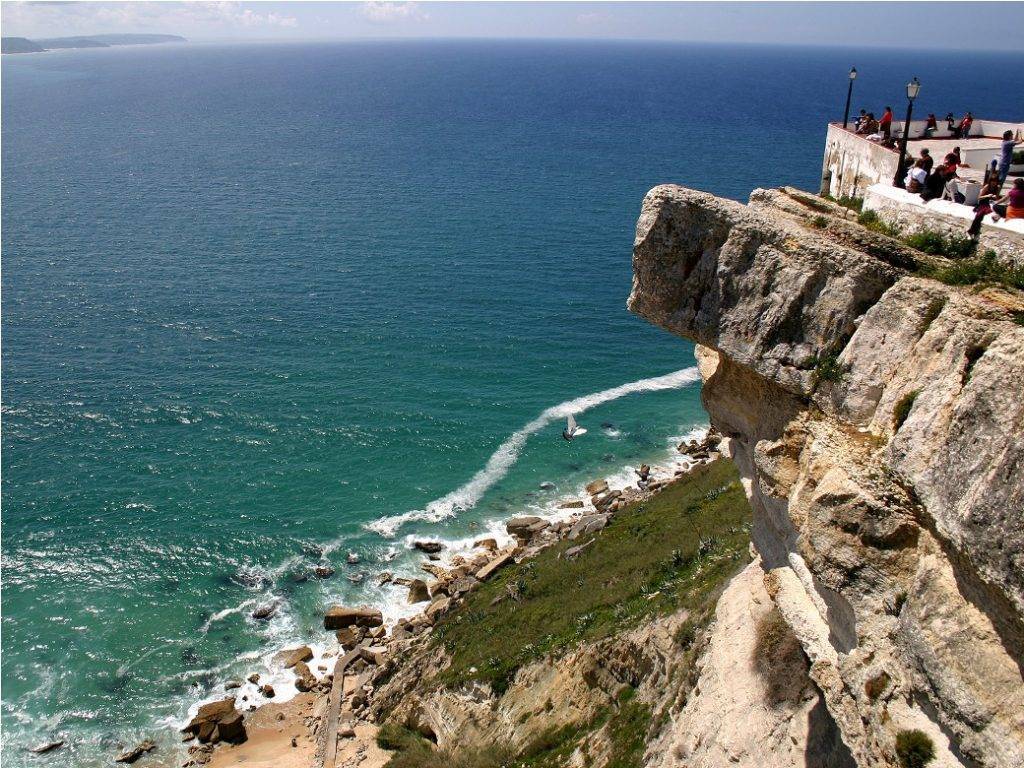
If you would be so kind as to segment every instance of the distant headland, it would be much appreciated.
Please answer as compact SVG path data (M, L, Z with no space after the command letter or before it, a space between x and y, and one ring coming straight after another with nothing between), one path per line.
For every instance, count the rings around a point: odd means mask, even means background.
M180 36L167 34L99 34L99 35L64 37L33 40L22 37L0 37L0 53L6 54L43 52L49 50L79 48L101 48L126 45L144 45L177 42L187 42L186 38Z

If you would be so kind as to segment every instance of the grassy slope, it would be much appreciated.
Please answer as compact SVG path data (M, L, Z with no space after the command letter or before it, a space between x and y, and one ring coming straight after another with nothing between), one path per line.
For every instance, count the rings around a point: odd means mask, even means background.
M454 662L440 677L441 682L453 686L471 680L488 681L498 694L505 690L519 667L548 654L557 655L585 640L599 639L633 627L652 617L687 608L692 615L677 637L684 653L695 656L694 635L710 620L718 595L730 576L747 562L750 510L732 463L721 459L669 485L646 502L635 503L620 511L611 524L573 561L559 557L567 548L588 541L560 542L523 564L510 566L469 595L468 599L436 627L436 638L445 645ZM653 713L628 690L618 702L585 727L573 727L549 732L517 755L507 754L499 744L485 753L441 752L421 737L394 724L383 726L380 745L396 750L389 768L550 768L563 765L585 735L603 728L611 747L608 768L632 768L640 763Z
M525 563L507 568L471 594L462 606L438 625L434 634L444 645L454 661L441 680L451 686L473 679L489 683L501 694L519 667L545 655L559 653L583 641L605 637L641 623L644 618L686 607L696 616L710 613L719 589L747 558L750 511L732 463L721 459L666 487L652 498L621 510L610 525L575 560L560 558L565 549L587 541L560 542ZM505 596L497 605L491 605L498 596Z

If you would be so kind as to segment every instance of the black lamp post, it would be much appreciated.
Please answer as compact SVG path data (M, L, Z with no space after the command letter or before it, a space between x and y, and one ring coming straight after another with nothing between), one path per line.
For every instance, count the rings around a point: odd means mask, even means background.
M845 109L844 114L843 128L846 129L848 124L848 120L851 102L852 91L853 83L857 76L857 71L855 67L852 67L849 73L849 83Z
M894 180L894 186L904 188L905 186L904 174L905 170L905 159L911 121L913 103L920 91L921 85L918 79L915 76L906 86L908 102L907 110L904 128L899 147L899 156L896 173Z

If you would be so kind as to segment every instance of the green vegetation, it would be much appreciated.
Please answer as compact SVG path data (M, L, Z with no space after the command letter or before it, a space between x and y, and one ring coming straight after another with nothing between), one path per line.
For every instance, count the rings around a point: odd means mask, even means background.
M971 285L989 283L1024 290L1024 267L1007 265L999 262L994 251L988 250L981 255L959 261L947 267L922 267L919 271L924 276L932 278L949 285Z
M800 367L807 369L813 369L812 384L816 386L819 382L826 381L837 382L846 374L847 368L840 363L836 354L829 353L821 356L810 356L801 361Z
M1024 310L1020 310L1011 312L1011 318L1015 323L1019 325L1024 326Z
M874 210L868 210L861 213L858 217L858 223L870 230L894 238L900 238L901 234L899 228L888 224L883 221Z
M412 730L387 722L379 730L376 738L378 746L383 749L395 752L387 764L388 768L504 768L511 765L514 757L500 745L495 745L486 750L475 751L463 750L456 752L437 750L430 741Z
M976 241L971 237L952 235L946 236L941 233L931 230L923 230L903 238L906 244L923 252L934 255L938 255L955 260L966 259L974 255L976 247Z
M902 768L924 768L935 756L935 749L932 739L922 731L915 729L913 730L902 730L897 734L896 745L896 753Z
M816 228L822 229L826 227L828 222L827 218L823 215L819 215L812 218L811 225Z
M454 686L474 680L488 683L501 695L520 666L548 655L558 655L585 640L602 638L639 624L643 619L687 607L693 616L709 617L721 586L746 562L751 512L732 463L721 459L672 484L648 500L621 509L609 526L574 558L563 557L567 548L585 543L587 539L559 542L525 563L506 568L469 595L465 603L439 623L434 632L453 660L440 677L442 682Z
M860 197L852 197L843 195L834 202L841 206L857 212L861 212L864 204L864 199Z
M901 399L895 405L893 414L894 418L894 430L898 431L907 419L916 399L919 394L919 390L912 390L901 397Z
M649 707L633 698L631 689L619 700L619 710L609 720L607 732L611 745L610 756L606 764L607 768L637 768L641 766L647 735L651 721L651 712Z

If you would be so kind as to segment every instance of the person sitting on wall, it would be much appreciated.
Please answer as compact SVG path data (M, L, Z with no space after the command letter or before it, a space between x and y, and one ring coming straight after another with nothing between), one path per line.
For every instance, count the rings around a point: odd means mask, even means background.
M947 129L953 138L958 138L957 133L957 129L954 114L950 112L946 114L945 120L947 124Z
M922 148L920 151L920 159L924 164L925 173L931 173L934 164L934 160L930 154L930 150L927 148Z
M907 174L904 184L906 191L913 193L920 193L924 190L924 186L928 175L923 159L918 159L910 169Z
M993 221L999 221L1001 215L1007 219L1024 220L1024 177L1015 179L1012 187L1006 196L992 203L993 213Z
M873 113L868 112L858 132L865 135L872 135L878 132L879 123L875 118Z
M893 118L892 108L890 106L886 106L883 114L879 122L879 130L887 140L891 135L891 130Z
M856 120L854 124L854 133L861 133L861 129L867 118L867 114L865 109L860 109L859 115Z
M974 209L975 216L968 230L968 235L975 238L980 236L982 222L985 216L993 212L992 204L999 199L1001 186L997 174L989 174L980 192L978 203Z
M1000 148L1000 155L998 165L999 182L1001 186L1005 181L1009 172L1012 161L1014 149L1017 145L1024 143L1024 138L1015 140L1012 131L1008 130L1003 133Z
M972 114L969 110L959 124L956 138L968 138L974 119Z
M956 165L950 162L951 155L947 155L943 163L936 168L934 172L927 177L924 189L921 194L923 200L927 201L933 199L944 197L947 193L950 184L955 184L957 178Z
M923 132L923 138L932 138L938 130L936 117L934 113L929 113L927 117L926 125Z

